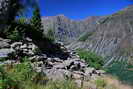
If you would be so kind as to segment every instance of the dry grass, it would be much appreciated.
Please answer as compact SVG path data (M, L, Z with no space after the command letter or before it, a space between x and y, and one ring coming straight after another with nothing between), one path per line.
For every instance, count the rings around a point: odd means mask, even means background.
M133 89L133 86L127 85L122 83L117 79L113 77L109 76L104 78L107 82L109 85L113 85L117 88L120 89Z
M80 89L82 88L78 88L73 81L66 80L68 81L53 81L55 82L51 81L50 81L46 84L45 85L35 84L32 82L27 83L27 86L26 84L24 89Z
M98 85L97 87L99 89L133 89L133 86L127 85L120 82L117 78L110 76L106 76L104 77L100 79L98 79L102 82L99 84L99 86L95 81L96 85ZM101 84L101 85L100 86L100 84ZM103 87L103 85L104 85L104 86Z

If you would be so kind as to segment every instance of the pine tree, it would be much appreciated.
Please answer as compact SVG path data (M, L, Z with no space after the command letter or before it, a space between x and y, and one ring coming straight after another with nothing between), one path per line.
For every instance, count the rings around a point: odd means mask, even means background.
M40 11L39 7L36 7L33 12L33 15L31 19L31 24L37 31L42 32L43 32L43 27L41 22L41 18Z
M49 29L47 33L47 38L52 41L55 41L55 34L53 30L51 29Z

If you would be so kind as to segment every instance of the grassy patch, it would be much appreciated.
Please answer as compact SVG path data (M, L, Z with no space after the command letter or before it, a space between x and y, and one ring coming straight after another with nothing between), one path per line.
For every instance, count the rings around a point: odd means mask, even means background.
M75 83L70 80L65 80L67 81L58 81L52 82L54 81L49 81L46 85L34 84L31 82L27 85L26 84L25 89L81 89L79 88L75 85Z
M103 79L97 79L95 82L96 86L102 88L106 87L107 85L106 81Z
M89 37L93 35L95 33L93 32L90 32L86 33L79 38L79 41L85 42L88 38Z
M80 58L86 61L89 65L89 66L93 67L97 69L101 69L103 65L103 58L100 56L96 55L96 53L95 53L81 49L79 49L77 50L79 57L80 55Z

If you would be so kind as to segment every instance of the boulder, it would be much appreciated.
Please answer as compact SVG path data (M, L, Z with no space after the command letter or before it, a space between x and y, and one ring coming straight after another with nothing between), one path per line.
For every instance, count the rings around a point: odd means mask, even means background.
M56 64L55 66L52 66L57 69L66 69L66 66L62 63L58 63L60 64Z
M62 62L64 61L59 58L52 58L52 61L55 62Z
M40 55L35 55L29 58L32 62L41 61L45 61L47 59L47 55L46 54L42 54Z
M84 71L86 75L91 74L95 71L95 68L88 67L84 69Z
M8 48L4 48L6 49L0 49L0 58L8 57L9 54L13 52L14 51Z
M11 44L11 49L14 50L19 50L21 45L24 43L21 42L15 42Z
M74 71L76 72L72 72L72 79L78 79L83 80L84 78L84 74L82 72Z
M70 78L71 74L72 73L67 70L63 69L56 69L52 68L54 69L43 69L43 73L50 79L54 81L57 80L65 80L66 78Z
M0 38L0 49L3 48L9 48L10 46L9 42L11 41L7 39Z
M105 74L105 71L103 70L96 70L96 75L97 73L100 77L101 76Z
M67 69L74 71L81 70L86 67L87 67L86 62L85 64L82 60L78 59L71 59L73 60L68 60L64 61L64 65L68 66L67 67Z
M32 39L28 37L26 37L26 41L31 42L32 42Z

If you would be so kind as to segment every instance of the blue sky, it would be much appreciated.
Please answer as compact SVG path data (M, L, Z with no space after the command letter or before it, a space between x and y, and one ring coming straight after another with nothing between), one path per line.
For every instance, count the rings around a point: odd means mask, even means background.
M53 16L61 14L63 14L68 17L72 19L83 19L89 16L99 16L108 15L116 12L122 9L123 8L127 7L129 5L133 4L133 1L131 0L39 0L40 5L41 9L41 12L42 16Z

